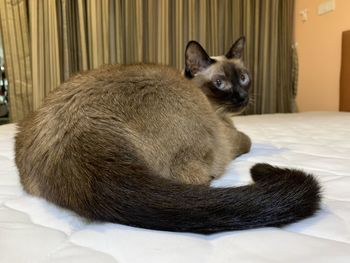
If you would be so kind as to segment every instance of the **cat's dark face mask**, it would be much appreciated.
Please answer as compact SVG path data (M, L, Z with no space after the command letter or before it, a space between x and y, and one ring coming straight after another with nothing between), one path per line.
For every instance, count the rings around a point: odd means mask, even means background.
M193 41L189 42L186 48L186 52L185 56L186 62L185 73L184 71L185 77L196 81L208 98L215 106L228 112L234 113L243 111L249 103L249 90L251 83L251 77L249 71L245 68L241 59L245 42L245 38L241 36L232 46L225 56L210 57L202 47L197 42Z
M217 66L221 68L218 70L219 74L213 74L210 81L206 83L207 88L211 91L206 93L210 100L212 100L226 108L227 111L237 112L242 110L248 105L249 101L249 90L251 82L250 75L248 71L242 68L238 67L233 63L229 62L221 62L219 66ZM222 71L225 74L221 74Z

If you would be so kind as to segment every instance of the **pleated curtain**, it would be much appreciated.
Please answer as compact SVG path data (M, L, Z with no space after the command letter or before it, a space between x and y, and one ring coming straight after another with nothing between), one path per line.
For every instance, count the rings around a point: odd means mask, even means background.
M181 70L184 66L184 51L188 40L196 40L202 44L211 55L224 54L238 37L245 35L248 41L244 55L245 61L253 76L252 96L254 101L247 112L252 113L292 112L294 108L294 99L296 90L295 55L293 48L293 18L294 0L76 0L0 0L0 20L10 92L10 112L12 121L20 120L32 110L38 108L47 94L76 72L96 68L104 64L127 63L155 63L169 65Z
M0 32L2 36L2 43L4 51L5 63L7 78L9 83L10 121L15 121L23 119L33 108L33 92L32 77L31 58L30 41L27 6L26 1L18 1L0 0Z

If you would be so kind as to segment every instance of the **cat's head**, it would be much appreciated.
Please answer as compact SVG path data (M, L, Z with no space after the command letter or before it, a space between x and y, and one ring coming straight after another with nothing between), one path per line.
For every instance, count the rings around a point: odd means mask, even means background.
M242 112L248 104L249 100L249 89L251 82L251 76L249 72L245 67L242 60L243 51L245 43L245 38L241 37L235 42L226 54L226 55L214 57L210 57L200 44L195 41L190 41L187 45L185 55L185 70L184 74L186 78L192 79L199 85L210 101L214 106L226 112L237 113Z

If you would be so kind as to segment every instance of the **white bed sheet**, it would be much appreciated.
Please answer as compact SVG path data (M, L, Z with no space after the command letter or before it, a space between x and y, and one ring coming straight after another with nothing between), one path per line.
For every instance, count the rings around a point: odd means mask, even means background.
M241 185L250 182L249 169L256 162L266 162L276 165L299 168L316 175L322 184L324 196L321 211L313 217L283 228L264 228L246 231L227 232L208 236L195 234L162 232L135 228L116 224L89 223L70 212L57 207L41 199L29 196L22 191L14 161L13 138L16 130L15 125L0 126L0 262L12 263L21 262L50 263L66 262L116 262L127 263L150 262L154 263L205 262L225 263L242 262L350 262L350 113L323 112L323 113L280 114L256 116L236 117L235 122L237 127L251 136L253 143L252 151L231 163L225 176L213 184L217 186Z

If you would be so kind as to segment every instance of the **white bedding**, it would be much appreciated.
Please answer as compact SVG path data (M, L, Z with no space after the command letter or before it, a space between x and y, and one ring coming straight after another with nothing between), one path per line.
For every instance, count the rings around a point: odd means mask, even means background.
M21 262L50 263L66 262L115 262L128 263L149 262L153 263L208 262L222 263L243 262L350 262L350 113L324 113L280 114L257 116L235 117L235 125L250 136L253 142L252 151L231 163L225 176L213 184L217 186L241 185L250 182L249 169L256 162L266 162L276 165L299 168L317 175L323 187L324 197L321 211L315 216L284 228L264 228L246 231L227 232L208 236L195 234L162 232L135 228L114 224L88 223L74 214L50 204L44 200L29 196L22 191L14 161L13 139L15 131L15 125L0 126L0 262L12 263Z

